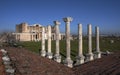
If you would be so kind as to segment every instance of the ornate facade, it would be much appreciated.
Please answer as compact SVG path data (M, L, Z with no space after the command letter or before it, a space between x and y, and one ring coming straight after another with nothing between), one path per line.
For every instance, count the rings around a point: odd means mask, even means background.
M40 41L42 37L42 27L46 28L45 29L45 39L47 39L47 32L48 28L41 25L40 24L28 25L28 23L20 23L22 24L17 24L16 27L16 32L14 34L17 42L18 41ZM55 40L55 29L53 25L52 30L52 40ZM64 36L65 35L60 33L60 38L61 40Z

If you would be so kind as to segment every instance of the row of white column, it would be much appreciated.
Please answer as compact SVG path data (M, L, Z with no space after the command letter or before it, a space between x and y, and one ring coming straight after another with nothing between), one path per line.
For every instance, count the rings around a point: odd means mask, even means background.
M78 54L76 58L76 62L75 65L79 65L85 63L83 62L87 62L93 60L97 58L101 58L101 54L99 46L99 27L97 27L95 28L96 34L96 50L94 54L92 51L92 29L91 24L88 24L88 54L86 54L86 59L85 56L83 54L83 50L82 46L83 48L82 43L83 45L82 36L82 24L78 24L78 32L79 38L78 42L79 42L78 46L79 44L78 49ZM50 59L54 58L53 59L57 62L59 63L61 62L61 58L59 46L59 35L60 33L59 28L60 22L58 21L54 21L55 26L56 42L56 51L54 57L51 51L51 27L49 24L48 29L48 49L46 53L45 46L45 30L43 26L42 31L42 45L41 56L45 57L45 56ZM73 19L71 17L70 17L63 18L64 21L66 25L66 59L62 62L69 67L73 67L73 62L70 56L71 52L69 51L71 51L70 46L70 23Z

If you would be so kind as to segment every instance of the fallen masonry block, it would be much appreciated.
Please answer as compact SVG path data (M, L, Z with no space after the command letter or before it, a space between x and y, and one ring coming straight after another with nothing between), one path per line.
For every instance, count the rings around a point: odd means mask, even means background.
M12 69L12 66L10 65L5 65L5 68L8 69Z
M114 53L107 50L106 52L101 52L102 55L107 55L112 54Z
M3 56L6 55L7 55L7 51L5 49L1 49L0 51L2 52Z
M4 65L10 65L12 63L9 61L4 61L4 63L3 61Z
M10 58L8 56L4 56L3 58L2 56L2 60L5 61L3 62L10 61Z
M6 69L6 72L12 74L16 73L15 72L15 69Z

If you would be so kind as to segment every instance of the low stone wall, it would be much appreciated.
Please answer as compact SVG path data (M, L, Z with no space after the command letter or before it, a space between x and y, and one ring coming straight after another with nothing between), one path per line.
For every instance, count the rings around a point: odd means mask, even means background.
M5 73L5 69L2 58L2 52L0 50L0 75L7 75Z
M9 56L7 51L5 49L1 49L0 51L2 54L2 58L1 56L2 62L3 66L4 64L4 69L6 74L4 75L15 75L15 67L14 69L13 64ZM3 75L3 74L2 73L2 75Z

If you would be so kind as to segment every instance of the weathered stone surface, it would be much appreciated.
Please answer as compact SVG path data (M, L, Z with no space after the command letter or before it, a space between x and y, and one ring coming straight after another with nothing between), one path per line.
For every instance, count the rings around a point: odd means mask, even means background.
M49 24L48 29L48 44L47 51L48 49L47 54L47 58L52 59L53 57L53 55L51 51L51 26Z
M41 43L42 48L41 52L41 56L45 57L46 56L45 43L45 29L46 28L42 27L42 45Z
M68 67L72 67L73 63L72 59L71 61L70 52L71 51L70 44L70 23L73 19L71 17L67 17L62 19L64 20L64 21L66 25L66 59L64 60L64 64L68 66Z
M60 33L59 28L60 22L58 21L54 21L55 26L55 30L56 40L56 51L54 56L54 60L59 63L61 62L61 58L59 45L59 40L60 38L59 37Z
M85 58L82 54L81 56L77 56L76 58L76 62L75 65L79 65L84 63L85 62Z
M15 69L6 69L6 72L9 73L14 74L15 73Z
M7 56L5 56L1 58L3 59L1 60L6 61L10 61L10 58Z
M85 56L84 58L83 54L83 50L82 43L83 45L82 38L82 24L78 24L78 37L79 35L78 40L79 38L78 43L78 54L76 58L76 62L75 65L79 65L84 63Z
M0 51L1 51L3 56L6 56L7 55L7 51L5 49L1 49Z
M28 23L20 23L22 24L17 24L16 27L16 32L12 34L15 35L15 40L18 41L40 41L42 38L41 34L42 36L41 30L42 32L42 27L45 27L41 25L40 24L28 25ZM45 32L47 32L47 28L46 26L45 28ZM55 28L52 28L52 32L54 29ZM59 37L62 39L62 36ZM47 33L45 34L48 35ZM55 33L54 31L53 33ZM52 38L54 38L53 36ZM61 34L61 33L60 32L60 34ZM47 40L47 37L46 38Z
M101 54L99 44L99 27L95 27L96 40L96 51L94 53L94 58L97 59L97 58L101 58Z
M90 61L94 59L93 55L94 57L94 54L92 52L92 28L91 24L88 24L88 54L86 54L86 58L85 62L86 62Z

